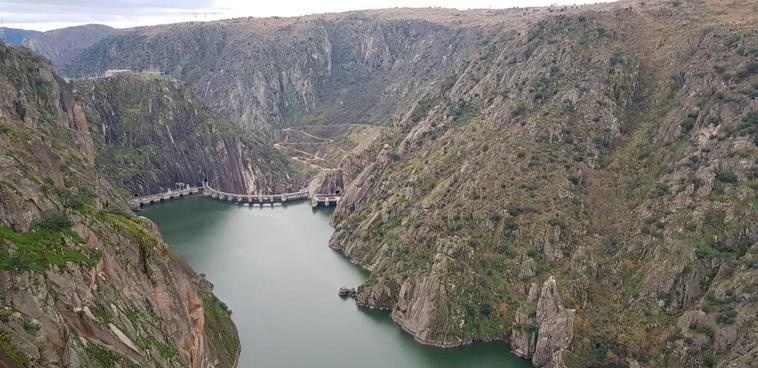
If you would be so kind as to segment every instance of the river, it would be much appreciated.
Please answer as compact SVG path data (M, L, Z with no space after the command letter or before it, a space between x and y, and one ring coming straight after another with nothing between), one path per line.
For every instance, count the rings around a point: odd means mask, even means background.
M333 230L329 224L330 209L312 210L308 201L273 207L248 207L202 198L191 198L147 207L142 213L157 224L165 241L199 273L204 273L215 286L214 292L234 311L232 317L239 331L242 347L239 367L293 368L297 367L332 368L348 367L417 368L482 367L512 368L531 367L528 361L513 356L503 343L478 344L454 349L441 349L420 345L393 323L387 312L357 308L353 300L340 299L336 294L340 286L356 287L367 277L366 273L327 246Z

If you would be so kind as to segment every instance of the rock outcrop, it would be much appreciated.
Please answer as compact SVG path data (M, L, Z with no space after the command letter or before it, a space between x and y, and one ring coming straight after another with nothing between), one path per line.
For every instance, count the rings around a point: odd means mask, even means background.
M543 284L541 289L537 289L537 284L532 285L526 305L519 308L516 312L514 323L510 339L513 352L517 355L531 359L535 367L560 367L565 366L562 359L562 354L570 345L573 334L573 325L575 310L565 308L562 304L561 297L554 277L550 276ZM541 290L538 298L536 290Z
M68 84L54 73L50 63L26 51L0 44L0 365L7 367L67 367L96 368L141 366L187 368L234 367L240 343L229 313L191 268L162 242L154 224L129 212L126 204L109 183L99 176L94 163L97 159L87 124Z
M562 365L561 353L568 348L572 338L573 326L573 321L575 313L575 309L568 309L563 307L556 283L555 279L552 275L543 285L539 300L537 306L537 312L536 316L538 325L537 341L532 357L532 361L536 367L556 367Z
M345 298L349 297L350 298L355 298L355 297L357 293L355 289L355 288L340 287L338 291L338 296Z

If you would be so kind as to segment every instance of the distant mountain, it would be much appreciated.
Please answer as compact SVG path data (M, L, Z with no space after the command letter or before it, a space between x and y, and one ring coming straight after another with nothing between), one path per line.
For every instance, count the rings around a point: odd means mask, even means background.
M85 49L93 45L103 39L109 36L120 32L120 30L103 25L95 24L88 24L43 32L30 35L24 38L21 44L42 55L50 59L56 67L63 64L77 56Z
M0 27L0 38L7 43L13 45L21 45L24 40L30 37L38 35L42 33L42 32L31 30L18 29L12 28Z

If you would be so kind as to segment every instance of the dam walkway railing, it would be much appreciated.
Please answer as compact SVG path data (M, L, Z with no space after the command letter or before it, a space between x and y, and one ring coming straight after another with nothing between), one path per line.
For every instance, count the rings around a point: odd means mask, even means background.
M316 194L310 197L308 189L301 189L300 191L280 194L245 194L231 193L218 190L206 185L199 187L188 187L180 189L170 190L164 192L131 198L128 202L131 209L137 209L148 205L195 196L203 196L244 205L245 204L249 205L282 204L291 201L310 199L313 208L335 206L339 201L341 197L335 194Z

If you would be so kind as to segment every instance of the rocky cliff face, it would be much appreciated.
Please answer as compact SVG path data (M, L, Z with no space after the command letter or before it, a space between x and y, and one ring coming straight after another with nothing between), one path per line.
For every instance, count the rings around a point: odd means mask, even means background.
M525 304L516 311L511 337L511 345L515 354L524 357L530 357L535 366L564 366L562 359L564 351L568 348L572 338L575 310L564 308L555 278L551 276L544 282L540 292L536 283L532 284Z
M156 193L174 187L177 182L199 185L206 179L217 189L234 193L285 192L290 190L291 169L287 160L276 151L261 142L249 133L245 133L235 125L216 116L180 82L160 77L134 73L102 79L78 81L74 84L75 96L80 100L97 148L97 163L100 170L110 181L121 185L133 193L143 194Z
M67 84L54 73L49 63L29 53L0 43L0 306L0 365L11 368L24 367L233 367L239 345L236 332L223 304L213 296L209 284L198 276L160 240L157 230L149 220L134 216L109 184L96 173L96 156L87 121Z
M94 24L88 24L43 32L39 32L26 36L20 44L45 57L51 60L54 66L58 67L63 65L78 56L82 51L108 36L116 34L121 31L104 25Z
M142 28L98 42L62 68L69 75L93 73L112 67L138 69L157 67L185 81L212 109L249 130L272 136L280 135L280 128L312 122L325 123L345 123L386 121L407 110L411 102L442 76L458 68L484 44L483 34L499 31L474 27L470 18L444 10L411 14L401 11L387 10L292 18L262 19L238 19L198 24L181 24ZM476 19L481 21L485 14L477 14ZM452 26L463 21L467 26Z

